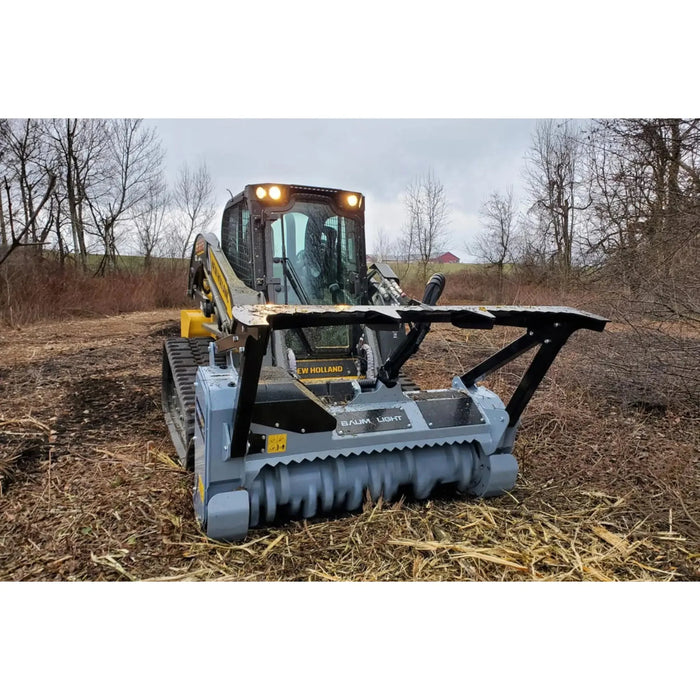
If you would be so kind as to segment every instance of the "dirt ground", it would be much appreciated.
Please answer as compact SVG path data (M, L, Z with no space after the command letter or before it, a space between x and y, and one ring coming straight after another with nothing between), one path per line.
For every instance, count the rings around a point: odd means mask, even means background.
M255 530L244 543L229 545L206 540L195 522L191 501L192 476L178 465L160 410L161 346L166 335L178 333L177 309L2 329L0 347L0 580L653 580L700 580L700 422L695 411L629 400L624 377L608 375L604 369L606 353L624 329L614 327L604 335L581 331L569 342L527 410L515 445L521 473L512 494L483 502L442 494L424 502L366 503L361 513ZM446 386L452 374L462 371L508 335L435 327L408 371L423 389ZM494 379L493 388L504 393L516 378L505 372Z

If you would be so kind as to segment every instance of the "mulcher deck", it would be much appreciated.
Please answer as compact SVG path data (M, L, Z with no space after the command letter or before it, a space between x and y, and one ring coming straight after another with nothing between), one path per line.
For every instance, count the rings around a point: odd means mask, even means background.
M194 384L198 367L208 365L210 338L170 338L165 343L163 361L163 375L162 400L166 423L177 452L184 466L193 469L194 457L192 442L194 435L195 405L195 389ZM402 371L398 377L402 390L406 392L419 391L419 387ZM217 353L215 357L217 366L226 367L225 353Z

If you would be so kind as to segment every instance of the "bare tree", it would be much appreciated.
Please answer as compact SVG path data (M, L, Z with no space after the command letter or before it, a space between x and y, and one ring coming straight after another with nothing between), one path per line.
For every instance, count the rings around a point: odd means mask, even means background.
M475 245L470 252L488 265L496 268L498 276L498 282L497 303L502 302L504 273L505 266L513 261L515 256L516 234L516 213L513 198L512 188L508 190L504 196L494 191L482 206L481 211L481 217L484 228L477 238Z
M592 126L590 144L590 158L593 180L591 189L592 203L588 242L597 259L600 277L606 281L615 316L625 319L636 335L634 350L617 359L617 370L635 378L635 393L639 399L663 404L685 395L697 406L700 395L700 345L697 340L700 327L700 119L663 118L598 120ZM679 331L669 332L665 322L671 322Z
M8 119L0 119L0 184L5 182L7 177L8 169L5 161L8 153L8 146L2 135L7 128ZM3 188L0 186L0 247L5 248L8 244L8 224L6 221L6 204L4 204L4 195Z
M133 217L133 222L140 254L144 257L144 268L150 268L153 254L157 251L163 241L163 237L166 229L166 215L170 202L170 198L164 178L153 180L147 197L136 208Z
M147 199L155 181L161 177L164 152L155 129L143 129L141 119L110 120L107 124L107 139L106 156L101 171L91 184L86 197L95 231L103 246L104 254L97 273L104 273L107 268L115 269L117 264L117 224L132 213L136 207Z
M396 241L386 232L384 228L380 228L377 233L377 240L373 254L374 258L379 262L384 262L390 260L396 246Z
M179 247L180 257L188 257L190 245L198 233L203 233L211 223L215 212L215 206L213 193L214 189L210 174L204 162L195 171L191 171L187 164L183 165L179 171L173 194L173 200L178 210L177 216L178 220L177 232L174 243Z
M28 242L27 239L32 232L36 230L36 225L37 219L48 201L49 201L56 182L56 175L50 174L46 189L40 201L33 207L33 211L30 218L16 225L16 220L13 215L11 203L10 187L6 177L5 180L5 186L7 197L7 201L10 202L9 209L9 223L10 237L0 254L0 265L5 262L10 255L19 247L28 245L32 246L36 246L37 242ZM42 228L44 237L47 235L53 222L53 217L49 216Z
M448 205L444 187L432 172L428 172L407 187L404 198L408 216L404 229L402 248L409 262L414 258L419 263L422 281L426 281L430 262L448 244L449 236L447 229L448 221Z
M2 167L2 181L0 189L0 217L2 221L2 240L4 251L0 257L0 263L7 259L12 252L22 246L31 246L39 255L49 235L54 219L54 203L51 197L56 181L53 163L41 137L41 125L35 119L0 120L0 155Z
M682 317L696 322L700 321L700 287L698 283L697 268L700 258L700 119L638 119L600 120L596 122L591 145L591 167L594 177L592 192L592 221L588 243L597 254L605 272L628 287L633 299L645 305L646 312L662 316Z
M55 238L55 244L58 249L59 259L60 266L63 266L70 253L70 245L64 234L70 229L69 223L66 217L66 198L65 193L58 183L60 180L60 172L57 176L56 185L53 190L51 195L52 199L52 210L54 214L52 232Z
M108 121L99 119L54 119L46 124L46 132L55 150L60 168L60 189L63 193L64 204L67 208L73 251L78 258L83 269L87 269L88 250L86 235L90 228L88 197L100 191L100 181L105 175L106 161L108 157L109 134ZM67 246L68 237L61 231L57 231L60 242L65 241Z
M543 236L537 236L547 243L547 250L542 252L549 260L553 268L559 270L567 280L572 270L576 237L575 213L587 207L583 177L582 139L581 130L566 121L557 123L549 119L537 124L530 149L526 157L526 185L533 201L529 211L534 228Z

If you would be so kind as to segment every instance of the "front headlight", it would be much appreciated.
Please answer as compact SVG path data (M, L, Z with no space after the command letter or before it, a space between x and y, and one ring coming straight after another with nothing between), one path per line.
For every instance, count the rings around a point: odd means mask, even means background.
M350 192L344 192L339 196L340 203L344 208L355 209L359 209L361 205L362 201L362 195L358 193Z
M258 185L255 190L255 195L258 200L263 200L267 202L273 201L279 203L283 202L287 197L286 188L275 184Z

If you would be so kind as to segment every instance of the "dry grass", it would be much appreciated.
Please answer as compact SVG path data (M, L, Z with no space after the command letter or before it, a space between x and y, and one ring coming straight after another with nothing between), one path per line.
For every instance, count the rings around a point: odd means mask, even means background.
M596 366L602 335L581 333L565 349L525 415L515 448L522 469L512 494L484 502L440 494L426 502L366 503L358 513L252 531L246 541L232 545L209 541L195 524L191 503L192 477L175 462L159 406L160 350L164 334L175 330L176 311L141 312L94 322L86 319L19 329L0 341L0 377L6 390L0 403L0 422L14 434L12 443L0 443L1 464L12 465L12 478L0 498L0 580L453 580L638 580L671 581L700 579L700 494L697 414L669 408L661 412L627 407L599 390ZM490 333L444 328L430 334L420 355L411 361L414 376L424 388L443 385L452 373L507 337L507 330ZM517 377L512 371L495 377L492 385L505 395ZM33 446L33 458L24 462L15 458L24 444Z
M298 524L279 530L273 530L237 546L214 546L198 538L183 542L185 556L200 559L196 565L182 564L180 572L154 580L263 580L290 579L351 581L438 580L672 580L685 575L656 558L669 541L681 548L688 540L676 531L648 532L642 518L627 531L616 533L617 511L625 506L625 499L598 492L582 492L577 500L559 501L555 512L541 510L541 493L526 482L518 487L520 499L513 497L512 503L476 502L468 504L434 500L420 505L399 502L391 505L366 503L361 514L341 520Z
M150 270L125 268L101 277L82 271L71 264L61 268L56 261L49 259L37 260L16 255L0 268L0 323L14 327L39 321L86 317L97 317L157 308L170 308L186 305L185 286L187 262L178 260L154 260Z
M599 287L583 280L573 280L565 284L553 277L545 275L536 277L519 268L512 268L504 276L500 300L498 295L499 285L497 270L482 266L467 266L457 270L443 270L436 268L437 272L444 272L447 278L445 290L440 300L440 304L503 304L572 306L603 314L609 310L609 303ZM422 298L424 286L415 277L401 283L406 291L415 298Z

